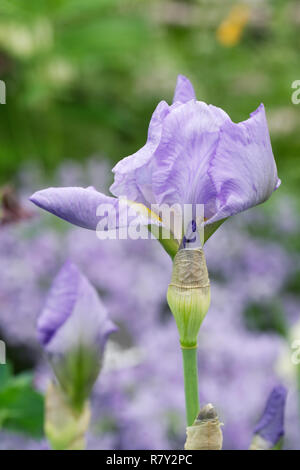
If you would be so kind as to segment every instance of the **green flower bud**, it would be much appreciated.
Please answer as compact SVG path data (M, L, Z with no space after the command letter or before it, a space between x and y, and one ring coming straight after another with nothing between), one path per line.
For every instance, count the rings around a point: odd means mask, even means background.
M200 327L210 305L210 286L204 253L202 249L183 249L178 251L174 259L172 278L168 289L167 298L169 306L175 318L180 337L180 342L183 347L195 347L197 343L197 339Z
M52 449L57 450L84 450L86 445L85 440L85 435L89 425L90 419L90 409L87 401L80 412L75 410L70 405L59 385L51 383L47 389L45 405L45 433L51 445Z

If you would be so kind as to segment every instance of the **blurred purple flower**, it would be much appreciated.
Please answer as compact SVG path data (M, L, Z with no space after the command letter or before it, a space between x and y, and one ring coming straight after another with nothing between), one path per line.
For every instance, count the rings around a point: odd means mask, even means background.
M56 376L62 387L72 400L82 400L87 397L98 375L101 366L104 347L109 335L117 329L109 319L105 308L95 290L74 264L66 262L55 279L47 299L46 304L38 320L37 326L39 339L46 351Z
M287 396L287 392L286 388L281 385L274 387L268 398L265 409L261 418L255 427L254 432L255 435L258 435L266 441L273 447L277 444L280 439L284 434L284 417L286 400Z
M45 439L41 440L35 440L24 434L15 433L7 431L0 431L0 450L37 450L41 451L42 450L50 450L48 444Z
M142 204L149 208L151 204L204 204L206 225L211 225L265 201L280 184L272 151L264 108L261 104L248 120L235 124L223 110L196 100L193 88L188 79L179 75L173 103L170 107L165 101L160 102L155 111L150 122L147 143L137 152L119 162L113 170L115 179L110 191L117 197L124 197ZM95 230L98 222L97 209L98 205L110 203L118 209L118 199L106 196L91 188L69 187L71 188L50 188L36 192L31 197L32 202L55 215L76 225Z

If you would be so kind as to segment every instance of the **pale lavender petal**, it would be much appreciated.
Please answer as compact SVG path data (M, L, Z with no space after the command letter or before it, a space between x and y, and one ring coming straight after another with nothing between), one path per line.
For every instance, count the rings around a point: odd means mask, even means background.
M160 224L159 220L155 219L151 219L151 214L145 211L143 206L132 206L127 204L127 200L110 197L98 192L92 187L85 188L75 187L69 187L65 188L50 188L39 191L32 195L30 200L41 208L75 225L92 230L103 231L114 230L132 225L148 225L149 223Z
M247 121L236 124L229 120L225 121L221 129L220 140L216 153L210 164L208 173L217 191L217 209L215 215L206 223L212 223L238 213L263 202L268 199L274 190L278 188L280 182L277 175L276 165L272 151L264 107L260 105Z
M216 201L216 189L208 173L210 163L216 152L219 141L220 128L229 118L225 112L218 108L209 106L202 102L191 101L176 108L165 118L161 140L152 162L152 180L153 190L158 204L190 204L194 203L205 204L205 217L209 217L214 214Z
M110 190L115 196L125 196L134 201L138 201L145 204L153 202L152 198L151 181L151 174L147 171L143 171L152 157L160 141L163 121L170 111L171 107L163 100L158 105L152 116L149 126L147 142L139 151L121 160L112 170L115 174L115 178ZM139 171L137 176L138 169Z
M173 100L173 103L178 102L184 103L191 100L196 99L196 97L193 86L190 81L186 77L182 75L178 75L176 87Z
M287 391L285 387L279 385L273 389L268 399L265 409L261 418L254 430L254 434L258 434L259 435L268 442L275 446L279 440L284 434L284 416L286 399L287 395Z
M107 205L115 208L118 203L118 199L100 193L91 187L87 188L75 187L67 187L63 188L50 188L38 191L31 196L30 200L39 207L75 225L88 229L95 230L101 218L97 214L97 210L100 205Z

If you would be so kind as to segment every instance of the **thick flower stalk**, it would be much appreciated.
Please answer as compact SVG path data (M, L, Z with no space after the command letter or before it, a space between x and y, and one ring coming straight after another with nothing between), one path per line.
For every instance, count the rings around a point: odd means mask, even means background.
M270 450L281 445L281 442L284 435L284 414L287 395L287 391L284 386L279 385L274 388L269 396L263 413L259 421L255 427L252 442L249 450Z
M105 344L108 337L116 328L109 319L106 311L95 290L74 264L67 262L63 267L55 279L47 299L46 304L39 318L37 327L39 339L44 348L55 375L57 382L50 385L46 395L46 409L45 428L46 434L51 444L54 449L84 448L84 436L89 423L89 410L88 399L92 388L98 376L101 366Z

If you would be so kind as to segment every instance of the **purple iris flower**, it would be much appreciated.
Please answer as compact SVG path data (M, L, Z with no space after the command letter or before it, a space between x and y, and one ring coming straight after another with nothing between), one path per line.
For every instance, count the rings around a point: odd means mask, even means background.
M172 106L160 101L150 121L147 143L134 154L123 159L113 169L115 177L110 190L117 198L124 196L129 200L140 203L150 208L151 204L184 205L204 204L205 240L227 218L265 201L280 184L271 145L264 107L262 103L245 122L234 123L223 109L196 100L193 86L186 77L179 75ZM39 191L31 196L31 201L40 207L76 225L95 230L99 219L96 214L99 204L110 203L117 207L117 199L103 195L92 188L75 188L51 188Z
M258 435L268 443L273 448L284 434L284 415L287 393L286 388L280 385L275 387L274 387L269 397L264 411L261 417L254 430L254 435Z
M70 262L66 262L55 279L50 291L44 308L38 320L37 328L38 332L38 337L45 350L53 368L55 374L62 388L70 400L76 407L80 407L88 396L100 370L105 345L109 335L117 329L109 319L105 308L98 296L96 291L75 265Z

